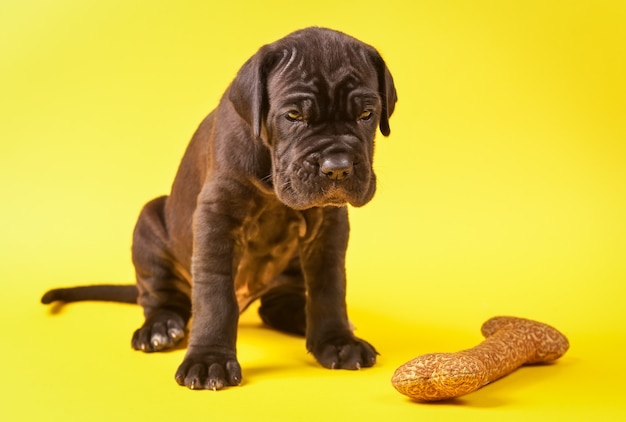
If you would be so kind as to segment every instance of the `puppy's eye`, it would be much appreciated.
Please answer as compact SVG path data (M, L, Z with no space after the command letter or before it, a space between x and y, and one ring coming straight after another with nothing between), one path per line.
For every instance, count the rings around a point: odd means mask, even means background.
M373 115L373 112L369 110L366 110L362 112L359 117L359 120L363 121L367 121L371 119Z
M303 116L300 112L292 110L285 115L286 119L292 122L296 122L303 121L304 117Z

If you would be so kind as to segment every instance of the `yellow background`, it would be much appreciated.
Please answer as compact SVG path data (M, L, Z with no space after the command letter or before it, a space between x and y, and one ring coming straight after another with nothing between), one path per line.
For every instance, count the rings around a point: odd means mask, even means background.
M626 256L626 3L622 1L367 1L167 1L3 0L0 6L0 262L1 303L0 420L385 420L624 420ZM240 65L262 45L309 24L338 28L379 48L396 79L400 100L391 122L392 136L378 139L376 167L380 182L376 198L365 208L351 210L352 232L348 263L350 315L359 335L371 341L382 352L377 367L356 372L322 370L305 351L303 340L264 329L253 309L243 315L239 335L239 354L246 384L218 392L191 392L174 384L173 374L185 351L146 355L130 350L130 334L143 321L140 307L109 304L75 304L54 312L38 303L41 293L49 287L100 282L131 282L130 237L141 204L168 191L183 150L200 120L213 108ZM460 350L479 343L481 322L499 314L522 316L551 323L569 336L572 349L554 366L525 368L471 395L443 404L417 404L398 394L388 382L397 365L427 352Z

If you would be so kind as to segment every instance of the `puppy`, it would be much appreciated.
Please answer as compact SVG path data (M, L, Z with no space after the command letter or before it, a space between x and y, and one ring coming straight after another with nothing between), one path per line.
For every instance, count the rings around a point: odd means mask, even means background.
M90 300L109 300L138 303L144 308L145 322L133 335L132 348L146 352L156 352L173 347L184 338L187 323L192 319L186 356L174 376L178 383L192 389L219 389L240 384L243 376L236 354L238 315L256 299L261 301L259 312L264 323L279 330L306 336L306 347L324 368L356 369L373 365L378 352L367 342L354 336L347 318L345 260L349 231L347 203L358 208L371 200L377 186L372 164L377 127L385 137L390 133L389 122L397 97L392 77L377 50L349 36L329 29L309 28L291 34L258 50L242 67L213 112L200 124L184 155L169 195L154 199L143 208L134 231L132 254L136 275L136 286L89 286L51 290L42 297L42 302Z

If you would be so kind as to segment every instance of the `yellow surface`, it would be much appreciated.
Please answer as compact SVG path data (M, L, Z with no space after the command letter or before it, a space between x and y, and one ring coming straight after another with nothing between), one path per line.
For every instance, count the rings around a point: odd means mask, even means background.
M0 5L0 262L2 339L0 420L134 421L153 420L624 420L626 259L626 4L622 1L336 1L156 1L4 0ZM320 369L305 351L303 340L263 329L253 309L242 316L238 352L244 369L245 385L219 392L193 392L177 386L172 378L185 350L149 356L130 350L130 334L143 321L140 308L128 305L75 304L55 314L37 302L48 287L99 282L132 282L129 252L131 231L140 206L152 197L167 192L182 152L197 124L212 109L239 67L258 47L296 29L314 24L343 30L380 48L395 77L400 97L390 139L378 139L376 165L381 186L373 203L352 211L352 233L348 264L350 315L359 335L373 342L381 353L378 366L356 373ZM421 353L459 350L479 343L481 322L501 313L549 322L567 334L573 347L555 366L525 368L475 393L452 402L427 405L408 401L389 385L395 367Z

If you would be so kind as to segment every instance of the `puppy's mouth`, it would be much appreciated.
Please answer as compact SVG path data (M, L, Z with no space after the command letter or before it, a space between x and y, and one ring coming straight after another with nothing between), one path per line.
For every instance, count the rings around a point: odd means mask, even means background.
M330 206L341 207L347 205L351 199L349 194L343 189L335 183L328 189L321 194L317 200L316 206Z
M340 169L341 174L334 173L330 174L319 166L303 166L293 166L289 172L278 172L274 178L274 186L276 194L279 200L291 208L299 210L315 207L321 207L330 206L341 207L349 204L355 207L363 206L372 199L376 186L376 177L369 167L356 165L349 171Z
M327 206L342 207L350 204L354 206L362 206L361 202L352 198L347 193L337 189L333 189L327 192L306 192L296 191L288 186L283 189L277 190L276 194L281 202L293 209L300 210L316 207L323 207Z

